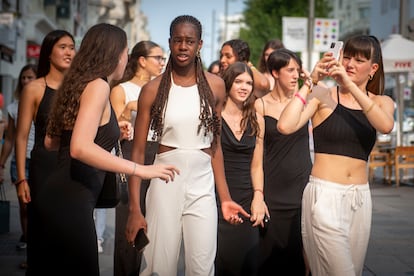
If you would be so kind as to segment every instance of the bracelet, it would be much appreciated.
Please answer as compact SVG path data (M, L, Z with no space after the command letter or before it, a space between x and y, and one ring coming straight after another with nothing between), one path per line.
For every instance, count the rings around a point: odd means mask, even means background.
M264 195L263 190L259 189L254 189L254 192L259 192L263 195Z
M27 179L23 179L18 181L17 181L14 183L16 186L22 183L27 182Z
M306 101L299 93L295 93L295 98L296 96L299 100L300 98L300 101L304 104L302 105L306 105Z
M311 77L308 77L306 81L305 80L304 85L307 85L308 86L308 90L307 92L309 95L312 91L314 84Z
M134 166L132 174L132 176L135 176L135 173L137 165L134 161Z
M121 113L120 117L126 119L124 120L128 120L128 121L132 119L127 117L122 113Z
M373 108L375 106L375 102L372 102L372 103L366 111L363 110L363 113L367 115Z

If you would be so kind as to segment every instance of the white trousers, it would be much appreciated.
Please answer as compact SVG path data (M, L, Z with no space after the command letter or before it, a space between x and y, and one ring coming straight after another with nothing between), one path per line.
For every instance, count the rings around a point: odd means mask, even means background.
M362 275L362 272L370 234L371 225L372 205L371 196L368 184L345 185L323 180L310 176L310 180L303 193L302 206L302 234L304 247L310 266L312 276L345 276Z
M214 262L216 253L217 231L217 209L214 185L214 177L211 164L211 156L200 150L191 150L175 149L161 154L157 154L154 163L172 164L177 166L180 171L173 182L166 183L159 179L152 179L146 197L146 216L148 235L150 242L148 246L144 249L140 275L176 276L181 243L183 240L185 259L185 274L192 276L199 275L203 276L214 275Z

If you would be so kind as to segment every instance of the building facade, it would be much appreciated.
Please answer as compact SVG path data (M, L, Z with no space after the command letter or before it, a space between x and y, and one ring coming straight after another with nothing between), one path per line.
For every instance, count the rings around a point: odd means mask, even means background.
M4 98L4 109L12 100L13 91L17 84L17 78L21 68L28 63L36 64L40 51L40 46L46 34L55 29L65 29L74 35L78 47L82 38L89 27L100 22L105 22L117 25L127 31L130 49L137 41L149 39L149 35L146 30L147 20L141 11L141 0L0 0L0 90Z

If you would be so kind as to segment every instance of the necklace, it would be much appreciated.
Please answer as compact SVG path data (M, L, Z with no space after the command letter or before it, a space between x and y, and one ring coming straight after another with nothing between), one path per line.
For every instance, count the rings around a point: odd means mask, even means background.
M274 96L272 92L269 93L272 98L274 101L282 103L282 101L279 97L279 99ZM292 97L292 95L290 95L288 96L286 101L291 99Z
M173 72L172 74L171 72L173 82L175 85L183 87L188 87L193 85L197 83L197 80L195 75L187 77L183 77L181 78L177 77L177 75L174 76Z
M142 74L137 74L139 75L135 75L136 78L141 81L146 81L147 83L150 79L150 77L148 76L146 76Z
M241 124L242 114L238 115L230 115L230 113L224 112L223 111L224 116L223 117L234 133L238 135L243 134L244 130L241 127L240 122Z

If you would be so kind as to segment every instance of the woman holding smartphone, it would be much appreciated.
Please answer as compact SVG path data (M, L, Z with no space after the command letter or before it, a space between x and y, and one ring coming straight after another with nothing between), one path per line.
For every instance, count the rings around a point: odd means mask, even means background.
M367 160L376 140L376 132L388 133L392 130L394 122L393 117L394 107L392 99L384 95L384 76L381 45L374 36L360 35L351 38L345 43L342 57L339 62L333 57L332 52L325 53L321 60L316 64L306 85L309 89L301 89L282 112L277 126L280 132L287 134L294 132L312 119L315 158L308 184L305 188L302 201L302 234L305 252L308 258L312 275L361 275L370 234L372 206L367 173ZM312 85L329 76L339 84L331 88Z

